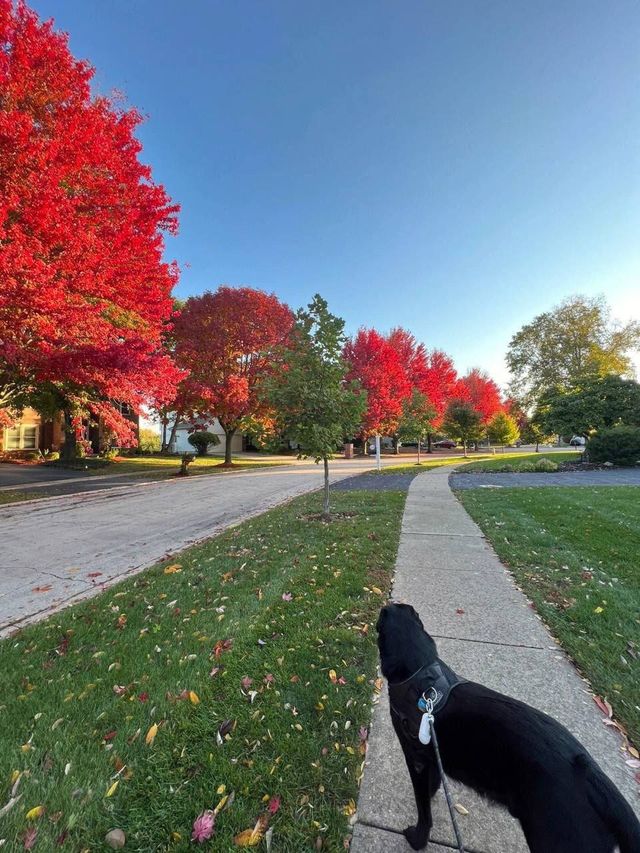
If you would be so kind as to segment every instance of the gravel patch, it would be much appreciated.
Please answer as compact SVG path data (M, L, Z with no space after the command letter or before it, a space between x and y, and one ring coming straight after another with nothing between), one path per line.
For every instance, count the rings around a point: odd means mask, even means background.
M495 487L520 487L573 486L589 487L602 486L640 486L640 469L636 468L628 469L602 470L587 470L580 472L518 473L451 473L450 478L450 484L453 490Z

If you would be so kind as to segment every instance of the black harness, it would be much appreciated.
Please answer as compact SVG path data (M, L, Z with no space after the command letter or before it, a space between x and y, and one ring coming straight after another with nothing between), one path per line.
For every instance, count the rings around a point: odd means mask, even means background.
M445 707L451 693L458 685L465 683L466 679L461 678L437 659L434 663L422 667L405 681L388 684L391 711L400 722L406 733L414 739L418 740L418 733L423 711L420 703L424 696L432 701L434 716Z

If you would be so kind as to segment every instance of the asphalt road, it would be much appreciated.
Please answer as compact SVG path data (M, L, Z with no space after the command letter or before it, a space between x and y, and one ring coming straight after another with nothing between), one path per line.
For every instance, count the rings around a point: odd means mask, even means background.
M0 635L6 634L19 625L43 617L54 610L93 594L113 582L152 564L165 556L302 493L322 487L322 468L311 462L300 463L269 469L132 484L117 488L0 506L0 541L4 544L0 553ZM374 459L337 460L331 463L331 480L336 481L371 469ZM397 464L397 458L383 459L383 464Z
M519 473L515 472L495 473L465 473L463 468L460 472L450 474L450 482L453 489L499 488L518 487L543 487L548 486L565 487L640 486L640 468L621 468L609 470L595 470L540 473Z

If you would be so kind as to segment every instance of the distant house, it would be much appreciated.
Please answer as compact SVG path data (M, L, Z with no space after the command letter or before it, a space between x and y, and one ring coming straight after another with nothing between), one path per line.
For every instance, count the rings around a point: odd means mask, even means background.
M0 455L20 457L34 451L45 453L49 451L60 451L65 438L62 415L58 414L49 419L44 418L33 409L25 408L20 416L11 426L0 428ZM82 439L89 441L94 453L100 452L109 441L103 423L91 424L88 420L84 422ZM139 417L125 404L119 404L118 407L123 415L134 424L137 432L139 426Z
M194 431L194 423L180 421L175 432L175 439L169 446L168 451L174 453L193 452L195 448L188 442L188 438ZM224 455L226 447L226 437L219 422L216 418L212 423L203 424L199 421L198 426L217 435L220 440L220 444L209 448L209 454ZM237 431L232 438L232 453L237 453L247 449L248 442L246 436ZM173 422L171 418L167 426L167 435L171 434Z

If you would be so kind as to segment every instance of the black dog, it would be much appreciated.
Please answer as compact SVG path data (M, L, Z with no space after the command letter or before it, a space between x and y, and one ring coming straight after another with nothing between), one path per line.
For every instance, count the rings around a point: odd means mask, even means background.
M403 831L410 845L417 850L427 846L432 825L431 800L441 783L432 742L425 746L418 738L422 714L417 702L424 693L434 702L435 729L445 773L508 809L520 822L530 850L536 853L611 853L618 846L622 853L640 853L640 824L628 803L579 742L565 728L551 718L521 702L474 683L462 680L439 658L434 640L427 634L415 610L409 605L391 603L382 608L377 625L382 672L388 681L392 721L403 750L414 788L419 822Z

